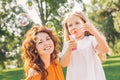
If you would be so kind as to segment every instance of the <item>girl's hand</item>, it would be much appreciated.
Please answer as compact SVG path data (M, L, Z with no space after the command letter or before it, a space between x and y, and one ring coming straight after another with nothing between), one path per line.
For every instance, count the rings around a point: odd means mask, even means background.
M96 31L95 28L88 23L85 23L81 28L81 29L83 32L87 31L94 35L95 31Z
M77 47L77 44L75 40L69 40L68 43L68 49L67 50L71 52L71 51Z

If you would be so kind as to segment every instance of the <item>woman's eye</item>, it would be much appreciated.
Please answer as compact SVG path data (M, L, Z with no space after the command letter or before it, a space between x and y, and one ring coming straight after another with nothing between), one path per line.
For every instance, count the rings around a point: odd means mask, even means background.
M41 42L37 43L39 44L43 43Z
M50 40L50 38L45 39L48 40Z

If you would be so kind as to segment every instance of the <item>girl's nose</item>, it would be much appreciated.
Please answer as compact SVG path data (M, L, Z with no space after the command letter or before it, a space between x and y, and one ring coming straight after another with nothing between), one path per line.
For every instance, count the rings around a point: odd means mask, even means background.
M77 29L75 28L71 30L71 33L74 34L77 32Z

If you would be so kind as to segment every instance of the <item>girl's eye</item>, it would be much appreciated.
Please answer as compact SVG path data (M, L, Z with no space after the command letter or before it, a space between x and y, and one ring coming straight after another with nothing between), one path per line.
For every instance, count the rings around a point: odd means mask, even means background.
M76 22L76 24L81 24L78 22Z
M68 27L72 27L72 24L71 24L69 25L68 26Z

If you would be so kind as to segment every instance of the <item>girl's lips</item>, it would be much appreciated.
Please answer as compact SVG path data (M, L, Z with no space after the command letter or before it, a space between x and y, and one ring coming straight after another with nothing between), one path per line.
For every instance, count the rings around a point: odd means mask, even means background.
M73 33L76 34L77 32L75 29Z
M77 32L76 28L75 30L74 28L72 31L72 34L76 34Z

